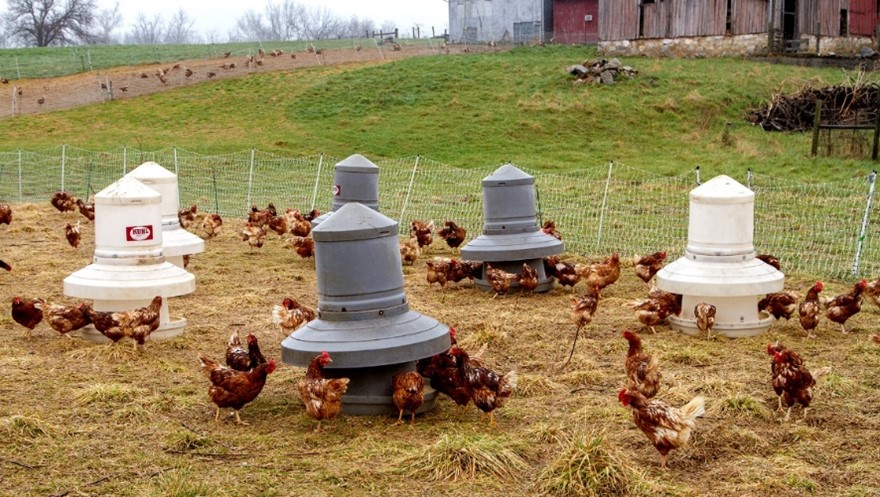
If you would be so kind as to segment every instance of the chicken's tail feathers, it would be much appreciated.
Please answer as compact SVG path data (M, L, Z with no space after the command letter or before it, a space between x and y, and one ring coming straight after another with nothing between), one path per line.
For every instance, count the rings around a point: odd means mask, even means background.
M827 375L828 374L832 371L832 367L831 366L827 366L818 369L812 372L812 376L814 380L817 380L823 376Z
M237 347L241 346L241 341L238 333L237 330L233 330L227 343L228 348L229 347Z
M218 365L217 361L211 358L202 352L198 352L199 356L200 366L204 373L209 376L212 369L214 369Z
M680 410L681 414L684 419L693 421L696 418L705 414L705 398L702 396L697 396L683 406Z
M516 389L518 381L518 377L515 370L511 370L502 377L500 381L500 389L507 392L512 393Z
M469 354L469 359L472 361L476 360L477 361L482 361L485 353L488 347L488 343L483 343L479 350L475 353L473 354Z
M641 255L637 254L636 254L632 257L632 261L634 265L638 264L642 257Z
M272 311L272 322L275 324L281 324L284 320L284 313L287 309L280 305L274 305Z

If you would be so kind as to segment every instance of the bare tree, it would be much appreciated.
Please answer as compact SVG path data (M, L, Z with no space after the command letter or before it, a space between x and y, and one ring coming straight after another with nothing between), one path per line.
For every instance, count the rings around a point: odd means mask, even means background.
M143 13L139 13L136 22L132 25L131 29L126 38L127 42L133 44L158 44L162 42L165 30L164 21L161 14L156 14L151 21Z
M381 27L381 31L384 33L389 33L394 32L396 28L396 24L392 21L387 20L382 23Z
M100 44L113 44L119 42L113 34L116 29L120 27L123 21L123 17L120 10L119 2L117 1L112 9L101 9L95 17L95 21L97 29L94 35L94 42Z
M288 0L284 0L281 4L268 3L266 7L266 17L269 29L272 35L272 39L279 40L291 40L299 38L303 30L303 24L306 16L304 7Z
M8 11L2 16L10 35L26 45L44 46L68 44L90 39L90 29L94 21L94 13L96 9L95 0L67 0L62 3L56 0L7 0Z
M237 20L234 33L229 37L242 41L250 41L269 40L271 37L271 30L264 21L262 15L252 10L248 10L244 15Z
M316 7L311 9L305 9L303 29L303 35L305 39L314 40L327 39L340 36L343 31L343 27L344 23L331 11L326 8Z
M360 37L369 36L369 34L376 30L376 25L371 19L360 19L356 16L352 16L343 27L343 32L340 34L345 37Z
M187 13L181 7L171 18L167 24L165 32L165 42L171 44L185 44L195 42L197 37L193 28L195 20L189 17Z

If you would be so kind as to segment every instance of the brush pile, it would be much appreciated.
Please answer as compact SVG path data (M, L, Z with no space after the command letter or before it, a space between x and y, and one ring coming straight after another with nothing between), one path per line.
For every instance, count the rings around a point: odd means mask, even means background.
M831 86L822 88L806 87L791 95L776 93L770 102L749 111L748 119L752 124L759 125L766 131L807 131L813 128L817 100L822 99L821 121L822 125L871 125L875 123L880 102L880 86L874 83L859 83L848 86Z
M621 77L632 79L637 75L637 71L629 66L625 66L616 58L609 60L602 58L567 67L566 71L576 77L574 83L578 84L583 83L593 83L612 84Z

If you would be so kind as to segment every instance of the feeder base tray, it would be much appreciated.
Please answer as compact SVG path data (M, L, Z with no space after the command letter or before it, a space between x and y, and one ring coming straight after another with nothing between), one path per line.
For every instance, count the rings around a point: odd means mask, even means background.
M187 321L184 317L176 320L171 320L163 324L156 330L150 334L148 341L153 340L163 340L173 338L183 334ZM73 333L73 335L89 341L104 343L111 341L95 329L93 325L89 325Z
M712 335L721 335L731 338L738 338L756 336L765 332L769 329L773 319L772 317L764 317L755 322L745 323L716 323L712 330ZM706 336L698 329L694 320L688 320L673 316L668 317L671 329L693 336Z

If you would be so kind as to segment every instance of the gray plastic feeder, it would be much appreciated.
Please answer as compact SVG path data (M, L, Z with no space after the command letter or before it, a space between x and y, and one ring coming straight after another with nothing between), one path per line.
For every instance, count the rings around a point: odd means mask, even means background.
M565 250L563 242L543 232L537 224L536 211L535 178L510 164L506 164L482 180L484 224L483 234L474 239L461 249L461 254L464 259L490 262L492 266L514 274L521 273L522 263L526 263L538 272L538 285L535 291L541 292L548 291L553 285L553 279L545 274L542 258L561 253ZM477 287L491 292L491 285L482 277L474 280ZM511 289L517 288L516 282L511 282Z
M312 227L319 225L342 206L350 202L358 202L378 212L379 191L378 182L379 167L360 154L354 154L336 164L334 170L333 198L330 212L325 213L312 221Z
M449 327L432 318L410 310L405 293L398 238L398 223L356 201L344 205L332 216L313 230L318 292L318 317L295 331L281 342L283 362L304 367L317 355L326 350L333 362L324 370L329 377L348 377L351 381L343 402L343 412L356 415L397 414L392 400L391 377L398 372L415 370L415 361L444 351L450 346ZM434 408L436 392L427 390L421 412Z

